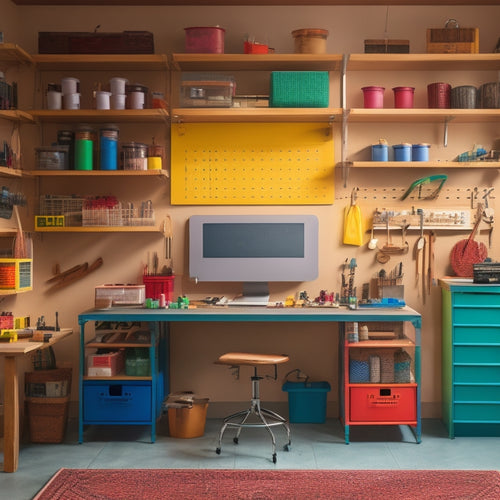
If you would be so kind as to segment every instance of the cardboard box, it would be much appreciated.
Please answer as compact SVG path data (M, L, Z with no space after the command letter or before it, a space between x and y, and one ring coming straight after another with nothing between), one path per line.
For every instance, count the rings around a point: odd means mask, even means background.
M104 354L89 354L87 358L87 376L114 376L123 371L125 363L125 358L123 350L113 352Z

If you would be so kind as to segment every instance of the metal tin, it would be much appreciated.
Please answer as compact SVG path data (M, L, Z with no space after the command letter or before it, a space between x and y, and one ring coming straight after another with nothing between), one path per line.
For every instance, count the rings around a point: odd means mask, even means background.
M325 29L310 28L306 29L300 29L292 31L292 35L294 40L295 53L326 53L326 42L329 32Z

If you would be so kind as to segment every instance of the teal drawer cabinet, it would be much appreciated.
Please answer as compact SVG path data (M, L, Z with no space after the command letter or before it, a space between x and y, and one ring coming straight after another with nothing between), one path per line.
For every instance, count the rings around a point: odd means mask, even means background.
M442 417L451 438L458 436L500 436L500 285L483 285L444 279L440 281L442 292Z

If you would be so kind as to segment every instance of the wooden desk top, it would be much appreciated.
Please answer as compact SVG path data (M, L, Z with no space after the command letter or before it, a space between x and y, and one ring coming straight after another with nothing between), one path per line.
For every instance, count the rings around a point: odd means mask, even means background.
M27 340L23 340L15 342L0 342L0 355L13 356L20 355L24 355L30 352L49 347L49 346L53 345L62 339L72 334L73 330L69 328L65 329L64 328L57 332L46 332L48 333L52 333L53 335L49 342L34 342Z

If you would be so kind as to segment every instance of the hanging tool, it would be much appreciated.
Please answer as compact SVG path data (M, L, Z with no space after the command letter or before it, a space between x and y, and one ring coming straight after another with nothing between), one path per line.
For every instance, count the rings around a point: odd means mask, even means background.
M481 203L478 203L476 221L469 237L456 243L452 249L450 257L453 270L457 276L466 277L473 277L473 264L482 262L488 257L488 251L484 243L475 241L474 237L477 231L482 218L483 207Z
M420 223L420 235L416 243L415 248L416 270L416 285L418 286L420 275L423 271L421 268L421 256L425 243L423 232L424 222L424 214L423 209L417 209L417 214L419 215Z
M402 197L401 200L405 200L414 190L418 189L418 199L431 200L437 198L441 190L443 185L447 179L447 175L442 174L438 174L425 177L417 180L412 183ZM422 187L428 184L432 184L434 186L432 190L429 194L423 195L422 191Z
M51 286L48 290L49 291L57 290L77 281L87 275L99 268L103 263L103 259L99 256L90 266L86 267L85 266L78 270L67 275L61 279Z
M350 206L345 208L343 242L343 244L361 246L363 243L363 226L362 215L359 207L357 204L357 192L359 188L354 188L351 193L351 201Z
M429 244L428 259L427 282L427 289L429 296L431 293L431 289L434 284L434 261L435 257L434 253L435 237L435 233L432 231L430 231L429 236Z

